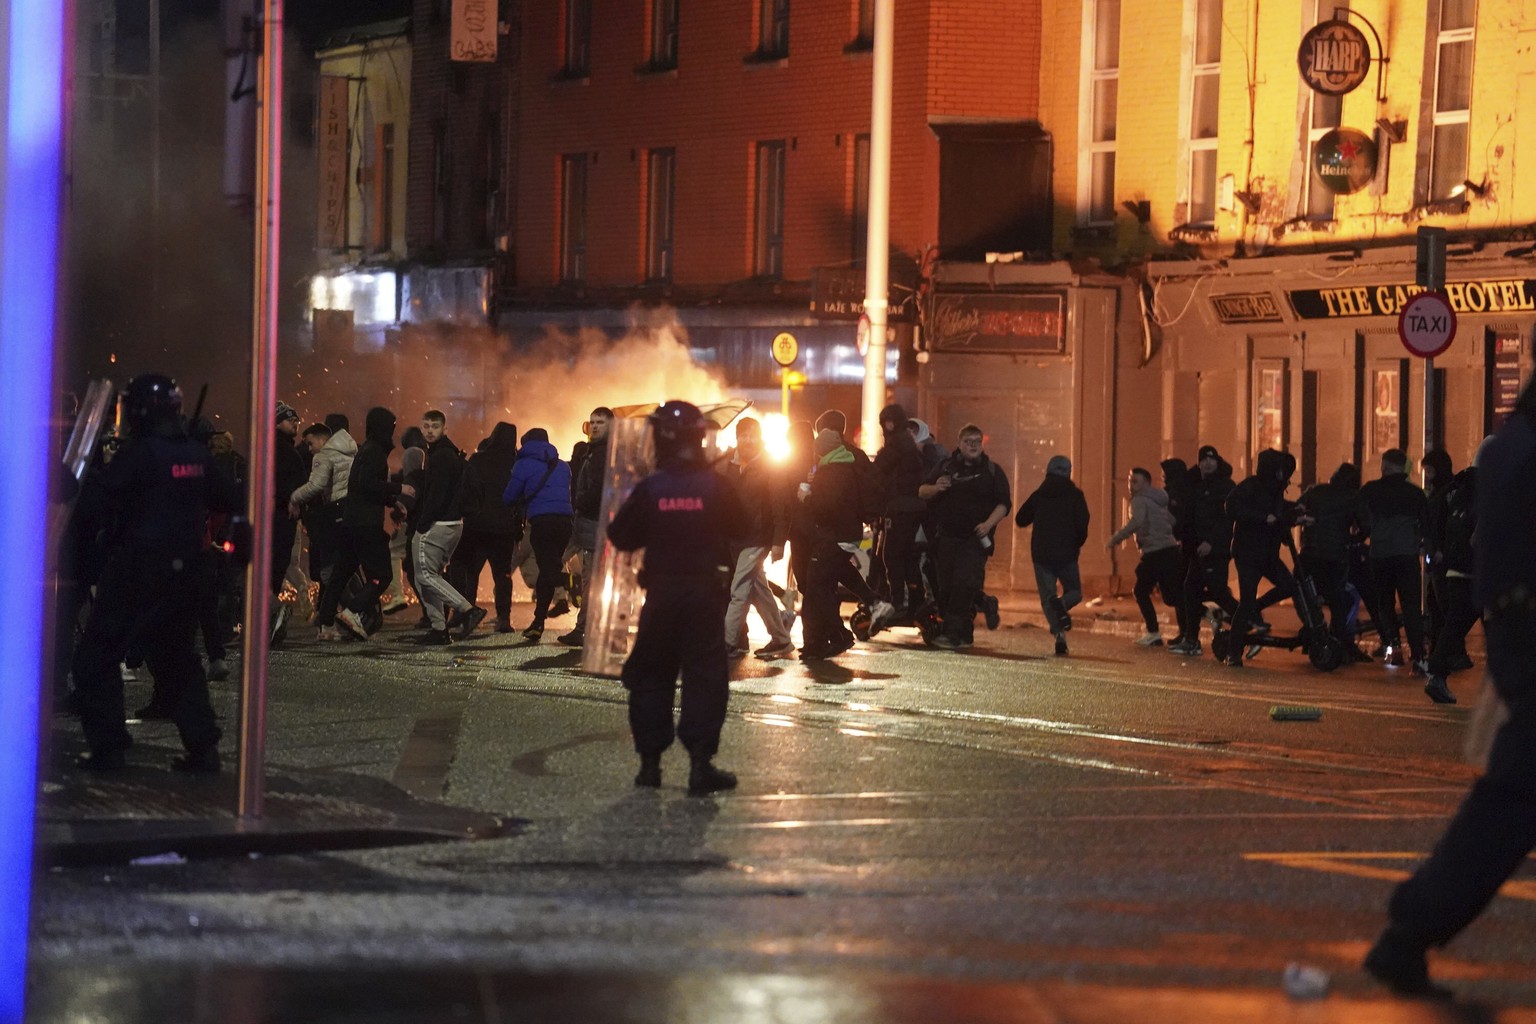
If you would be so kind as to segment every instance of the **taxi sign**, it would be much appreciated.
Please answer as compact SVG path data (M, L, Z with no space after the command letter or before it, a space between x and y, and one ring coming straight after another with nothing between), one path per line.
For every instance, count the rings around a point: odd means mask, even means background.
M1405 303L1399 315L1398 333L1405 347L1411 354L1424 358L1433 358L1447 350L1454 339L1457 328L1457 317L1446 296L1439 292L1420 292Z
M788 367L794 363L798 355L798 342L792 334L787 332L781 332L775 336L772 342L772 356L780 366Z

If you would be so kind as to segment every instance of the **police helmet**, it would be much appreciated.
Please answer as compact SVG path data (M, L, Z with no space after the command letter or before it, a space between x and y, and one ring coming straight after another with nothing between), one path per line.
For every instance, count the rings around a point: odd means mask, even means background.
M182 402L181 390L174 380L162 374L148 373L134 377L126 386L123 397L123 415L132 432L141 433L152 429L166 422L174 422L180 413Z
M673 400L665 403L648 417L652 427L659 455L666 457L692 449L701 449L709 421L699 408L687 402Z

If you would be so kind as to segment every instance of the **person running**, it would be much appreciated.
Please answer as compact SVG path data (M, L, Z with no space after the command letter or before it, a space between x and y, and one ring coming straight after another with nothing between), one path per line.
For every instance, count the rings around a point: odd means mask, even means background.
M1165 603L1176 609L1180 637L1188 636L1181 590L1179 546L1174 534L1175 524L1167 492L1154 486L1148 470L1137 466L1129 472L1130 517L1123 527L1112 534L1105 546L1108 551L1134 535L1140 554L1133 593L1146 627L1145 633L1134 641L1140 647L1159 647L1163 644L1159 622L1151 597L1154 590L1161 590Z
M1084 494L1071 480L1072 461L1062 454L1049 458L1043 481L1020 506L1015 516L1016 527L1032 527L1031 553L1039 597L1048 627L1054 639L1056 656L1066 656L1069 651L1065 633L1071 629L1070 610L1083 599L1078 561L1081 549L1087 540L1090 515Z

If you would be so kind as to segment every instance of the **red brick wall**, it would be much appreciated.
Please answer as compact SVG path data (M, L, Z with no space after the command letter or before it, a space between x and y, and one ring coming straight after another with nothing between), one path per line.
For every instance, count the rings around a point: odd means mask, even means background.
M814 266L850 259L854 135L868 132L872 61L868 52L844 53L854 34L854 0L795 0L791 13L789 57L782 63L743 62L755 48L753 1L683 2L677 71L638 75L649 55L648 4L639 0L594 0L590 77L580 81L560 81L563 4L555 0L525 0L521 5L520 216L515 230L520 284L537 288L559 278L559 173L561 153L589 153L587 283L594 286L632 286L644 277L644 167L648 148L676 148L675 284L720 284L749 277L753 272L754 143L779 138L787 141L784 279L806 280ZM897 0L893 134L891 243L914 255L936 240L938 154L928 117L1034 118L1038 102L1038 3L1034 0Z

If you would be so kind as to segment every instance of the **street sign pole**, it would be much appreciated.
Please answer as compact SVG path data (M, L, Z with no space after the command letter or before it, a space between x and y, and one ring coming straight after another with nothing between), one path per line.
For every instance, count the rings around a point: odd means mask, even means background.
M869 342L865 357L861 410L862 444L865 450L873 454L882 442L879 415L886 402L886 345L889 286L889 221L894 15L895 0L874 0L874 23L869 188L867 214L865 311L870 321Z
M1444 289L1445 277L1447 232L1444 228L1420 226L1416 232L1416 283L1430 292L1440 292ZM1429 355L1424 362L1423 405L1423 453L1426 454L1434 449L1436 441L1434 430L1434 356Z

